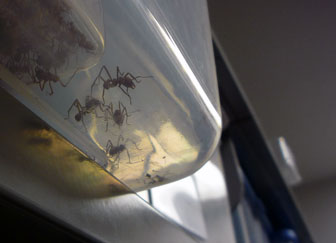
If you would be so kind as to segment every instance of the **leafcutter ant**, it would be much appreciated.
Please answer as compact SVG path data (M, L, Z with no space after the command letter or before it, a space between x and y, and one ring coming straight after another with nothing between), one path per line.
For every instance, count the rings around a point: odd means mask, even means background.
M33 80L30 84L34 83L38 83L41 91L43 91L46 83L50 84L49 85L50 90L49 95L51 95L54 93L53 89L51 85L51 82L57 83L58 82L64 87L66 87L70 81L68 83L64 84L57 75L50 72L51 71L46 71L36 66L35 69L35 75L31 75Z
M77 122L82 121L82 123L85 129L87 130L84 120L84 117L85 115L95 113L96 117L99 118L101 117L99 115L98 117L97 110L95 110L99 107L100 109L104 114L105 121L108 122L107 111L107 109L104 109L104 105L99 100L94 98L90 96L87 96L85 100L85 104L83 107L77 98L72 104L68 110L68 117L65 119L69 119L70 117L70 113L73 107L76 107L78 111L78 112L74 117Z
M143 77L141 76L134 77L131 73L127 72L125 75L125 73L121 73L119 68L118 65L116 70L117 74L117 77L113 79L105 65L103 65L98 75L94 81L91 87L91 94L92 96L92 92L94 85L95 87L97 80L99 83L101 79L103 82L103 90L102 97L104 104L105 102L104 98L105 90L118 86L122 91L122 92L128 96L130 100L130 104L132 104L132 100L130 95L128 91L129 88L134 89L135 89L136 86L134 82L139 83L142 81L137 79L140 78L152 78L152 76ZM102 78L102 72L105 71L107 75L107 79ZM126 90L122 87L123 85L126 89Z
M119 127L123 125L125 119L126 123L126 124L130 125L127 118L129 117L126 107L119 101L119 105L118 109L114 110L113 109L113 105L112 103L109 105L110 111L111 116L113 120Z
M149 184L153 184L158 182L162 182L165 178L161 176L157 175L153 176L151 174L147 173L146 173L145 177L150 180Z
M132 164L130 159L130 155L126 145L127 142L132 142L136 148L137 150L141 150L136 144L134 141L128 138L125 141L122 135L120 135L118 139L117 145L115 147L113 144L111 141L112 140L108 140L106 147L106 151L107 155L113 157L115 156L115 158L113 161L114 165L117 161L118 164L120 160L120 154L124 151L126 150L130 164ZM123 143L124 144L120 144L121 141L124 141Z

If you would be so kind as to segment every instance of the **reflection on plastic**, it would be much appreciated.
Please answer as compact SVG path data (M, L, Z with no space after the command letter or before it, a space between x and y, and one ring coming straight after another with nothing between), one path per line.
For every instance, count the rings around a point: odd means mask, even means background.
M272 139L270 142L271 148L274 153L276 161L276 163L284 179L288 185L294 185L300 183L302 179L298 169L295 161L295 157L284 137L279 137L275 139Z
M221 128L221 118L219 114L209 99L206 93L205 93L198 80L185 59L182 53L179 49L171 35L169 33L167 29L163 29L153 15L149 12L148 11L148 15L153 22L159 30L162 36L176 57L177 60L182 67L189 78L190 81L197 91L195 91L199 93L200 97L209 111L215 121L217 126Z

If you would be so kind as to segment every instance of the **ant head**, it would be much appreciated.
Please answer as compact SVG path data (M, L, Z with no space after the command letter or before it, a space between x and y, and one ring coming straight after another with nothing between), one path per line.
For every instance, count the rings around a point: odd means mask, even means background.
M117 109L115 110L113 115L116 117L118 117L122 115L122 114L121 110Z
M130 87L131 89L135 89L136 87L136 86L132 81Z
M125 145L121 144L122 145L119 145L120 150L122 150L126 149Z
M75 120L78 122L81 121L82 117L82 114L81 113L77 113L75 116Z

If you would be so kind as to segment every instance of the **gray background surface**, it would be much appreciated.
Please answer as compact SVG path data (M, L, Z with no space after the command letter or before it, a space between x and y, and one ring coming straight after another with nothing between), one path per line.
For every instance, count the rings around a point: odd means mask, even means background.
M335 98L336 54L335 14L336 6L336 1L268 1L264 0L258 1L224 1L208 0L209 8L212 25L214 32L227 55L243 89L251 104L266 134L267 138L271 140L279 136L284 136L295 154L298 167L304 183L294 188L295 195L314 238L318 242L325 243L334 242L335 236L334 228L336 215L334 208L334 194L336 186L335 174L336 170L335 156L336 132Z

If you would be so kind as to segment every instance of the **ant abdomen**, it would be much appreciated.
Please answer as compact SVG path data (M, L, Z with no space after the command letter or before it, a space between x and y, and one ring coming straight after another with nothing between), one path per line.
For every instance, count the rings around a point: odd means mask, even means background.
M82 120L82 114L81 113L77 113L75 116L75 120L78 122Z
M113 119L117 125L118 124L120 126L123 124L124 120L124 116L121 111L122 110L116 110L113 115Z

